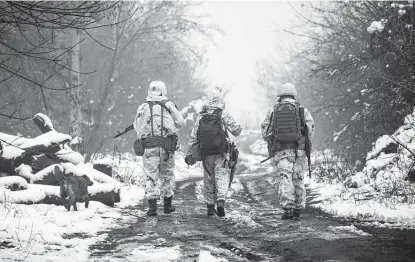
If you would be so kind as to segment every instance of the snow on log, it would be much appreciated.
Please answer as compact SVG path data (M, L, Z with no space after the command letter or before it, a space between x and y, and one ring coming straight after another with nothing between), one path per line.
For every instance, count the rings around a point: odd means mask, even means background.
M0 187L3 187L8 189L12 191L14 191L26 189L28 188L28 184L26 180L23 178L19 176L8 176L6 177L0 177Z
M107 192L105 193L98 193L94 195L90 196L90 200L93 201L97 201L102 203L108 206L113 207L116 202L116 193L114 192Z
M36 155L31 157L31 166L34 173L36 173L52 165L57 163L57 161L52 158L47 157L45 154L40 154L42 155Z
M54 174L54 167L57 165L52 165L40 171L33 175L30 181L31 184L35 184L52 185L58 185L59 183Z
M112 177L112 167L111 165L95 163L93 165L93 169L97 170L111 177Z
M69 146L65 145L64 144L63 149L62 149L55 153L56 158L60 161L58 162L68 162L72 163L76 165L80 163L84 163L85 161L84 157L79 153L75 151L72 150Z
M54 130L51 131L36 137L32 139L28 139L23 143L17 147L12 145L7 146L3 148L2 152L1 157L7 159L15 159L19 157L23 158L24 152L28 152L25 154L30 155L45 153L57 153L60 149L59 144L71 141L71 136L65 134L59 133Z
M49 117L41 113L37 113L32 119L35 123L42 133L46 133L50 131L54 130L53 124L52 123Z
M27 142L21 145L20 147L24 149L30 149L39 147L42 148L48 148L53 145L56 145L62 143L71 141L71 136L66 134L56 132L55 130L52 130L27 141Z
M27 138L11 135L0 132L0 140L2 143L3 147L9 145L7 144L12 144L18 146L19 146L24 143L27 142L28 139Z
M74 174L78 176L86 175L91 178L92 181L97 181L101 183L107 183L112 184L116 186L116 189L119 189L122 185L121 183L113 178L108 176L100 171L96 170L89 166L83 163L81 163L77 165L75 165L71 163L62 163L60 164L64 167L66 172L69 172Z
M29 166L25 164L22 164L15 168L14 172L17 173L15 174L23 178L28 182L30 182L33 176L32 168Z
M38 203L39 203L45 199L46 195L44 192L37 188L33 188L29 186L27 190L16 191L12 191L8 189L1 187L0 188L0 202L5 203L33 204Z

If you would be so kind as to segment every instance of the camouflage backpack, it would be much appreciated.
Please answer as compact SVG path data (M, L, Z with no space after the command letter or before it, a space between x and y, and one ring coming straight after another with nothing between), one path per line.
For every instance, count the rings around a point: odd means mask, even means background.
M303 131L304 122L301 118L301 110L304 110L297 101L296 103L289 102L281 102L275 105L271 120L271 124L273 129L273 143L272 147L274 152L279 150L286 149L296 149L299 141L303 136L304 138Z
M228 151L227 133L222 122L222 109L217 109L212 113L205 113L199 121L198 138L202 159L203 160L207 157L205 156L220 154Z

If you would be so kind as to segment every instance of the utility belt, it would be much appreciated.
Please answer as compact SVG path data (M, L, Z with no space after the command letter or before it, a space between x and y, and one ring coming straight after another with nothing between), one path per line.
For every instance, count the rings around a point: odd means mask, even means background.
M176 134L170 134L165 137L161 136L153 136L143 137L134 141L134 150L136 155L139 156L143 156L144 154L145 149L152 148L160 147L164 149L169 153L171 152L175 152L178 148L177 146L178 142L178 138Z
M268 151L270 156L275 155L276 152L284 150L291 150L289 149L296 150L305 150L305 137L301 137L297 142L289 143L283 143L276 141L272 140L267 144L268 148Z

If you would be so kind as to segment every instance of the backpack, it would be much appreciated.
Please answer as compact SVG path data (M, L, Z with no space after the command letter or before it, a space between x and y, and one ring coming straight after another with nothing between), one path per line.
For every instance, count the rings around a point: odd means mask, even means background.
M298 102L293 103L291 102L280 102L274 106L274 109L271 120L271 125L273 129L273 143L275 147L276 145L275 151L285 149L296 149L300 140L300 139L304 137L304 121L302 118L304 107L303 109Z
M198 134L198 138L202 159L203 160L210 155L214 155L227 152L228 150L228 143L227 139L228 135L226 131L222 122L222 109L216 109L213 113L209 113L203 114L199 122Z

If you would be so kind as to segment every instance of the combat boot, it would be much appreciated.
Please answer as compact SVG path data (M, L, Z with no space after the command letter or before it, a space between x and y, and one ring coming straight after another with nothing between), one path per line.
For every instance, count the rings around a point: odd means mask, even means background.
M214 204L207 204L207 215L209 216L213 216L216 212Z
M164 197L164 213L169 214L167 213L171 213L175 211L175 207L172 204L172 198L174 197L170 196L172 197Z
M224 208L225 202L224 200L221 200L217 201L217 213L218 217L224 217L225 215L225 210Z
M147 216L157 216L157 199L148 199L149 210L147 212Z
M294 216L293 211L292 209L284 209L284 213L281 217L281 219L285 220L286 219L293 219Z

